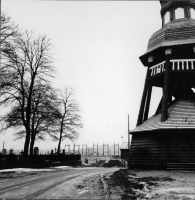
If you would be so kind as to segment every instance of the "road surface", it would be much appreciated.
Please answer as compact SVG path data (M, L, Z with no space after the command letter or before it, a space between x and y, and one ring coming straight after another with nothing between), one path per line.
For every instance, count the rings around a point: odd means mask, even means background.
M0 198L4 199L9 198L20 198L28 200L29 199L70 199L87 198L85 199L101 198L104 192L104 188L101 182L100 175L111 173L119 169L117 168L93 168L71 168L63 170L58 170L50 172L31 173L14 177L0 178Z

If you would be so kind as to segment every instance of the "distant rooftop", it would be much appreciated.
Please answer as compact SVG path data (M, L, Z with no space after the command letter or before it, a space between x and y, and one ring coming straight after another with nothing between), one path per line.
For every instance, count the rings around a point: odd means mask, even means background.
M121 149L128 149L128 142L123 142L123 143L120 148Z

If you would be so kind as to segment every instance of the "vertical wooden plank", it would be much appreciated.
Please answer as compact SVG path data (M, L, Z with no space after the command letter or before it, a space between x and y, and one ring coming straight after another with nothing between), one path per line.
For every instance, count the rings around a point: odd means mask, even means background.
M146 121L148 119L148 115L150 106L151 97L152 89L152 84L150 79L149 82L147 92L147 96L145 108L143 121Z
M163 93L162 111L161 120L163 122L167 120L168 116L168 101L169 95L168 97L169 91L169 85L170 69L170 54L167 54L166 57L166 68L164 76L164 80Z
M148 86L148 83L149 79L148 81L149 73L149 67L148 67L146 76L145 81L144 88L142 96L140 108L138 116L137 125L138 127L141 123L142 125L143 119L144 108L145 104L146 98Z

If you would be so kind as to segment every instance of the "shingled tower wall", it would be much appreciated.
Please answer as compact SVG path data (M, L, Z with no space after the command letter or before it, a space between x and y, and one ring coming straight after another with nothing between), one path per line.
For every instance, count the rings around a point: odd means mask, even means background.
M166 168L167 163L195 163L195 88L195 4L195 0L165 0L160 2L161 8L162 28L153 34L149 40L146 53L140 57L141 62L148 68L147 71L143 93L136 128L129 133L133 136L129 156L129 167ZM161 100L157 109L153 116L148 119L148 115L151 97L152 87L157 87L162 88L163 92Z

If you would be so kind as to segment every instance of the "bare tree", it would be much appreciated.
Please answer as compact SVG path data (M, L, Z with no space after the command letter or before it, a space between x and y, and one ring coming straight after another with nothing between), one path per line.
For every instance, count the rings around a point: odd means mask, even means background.
M82 128L81 117L79 114L80 111L79 110L78 104L76 102L72 97L73 94L72 89L65 88L64 92L60 92L58 103L58 112L56 112L56 125L54 125L58 128L54 131L56 132L56 130L59 134L59 136L57 138L55 134L53 137L59 141L58 144L57 154L59 154L60 153L61 141L66 138L67 138L71 140L77 139L79 135L78 130L80 128Z
M0 42L2 54L3 53L8 50L6 49L8 48L10 43L12 43L13 39L19 34L18 30L18 26L16 25L12 22L10 17L9 17L4 13L2 13L1 16L1 33Z
M40 84L42 85L46 85L49 83L48 78L53 77L54 69L52 64L52 60L50 56L50 49L51 45L49 40L44 36L40 36L36 37L31 33L26 32L23 34L19 35L14 39L12 44L9 44L9 50L5 52L6 54L6 63L2 72L3 79L0 80L0 105L14 106L13 107L10 112L9 112L2 118L4 119L8 116L14 113L19 112L19 119L20 123L14 121L12 122L8 121L9 123L7 127L21 128L21 125L23 125L25 129L25 134L24 154L28 156L28 152L30 141L31 132L32 116L32 107L33 97L35 90L35 86Z

